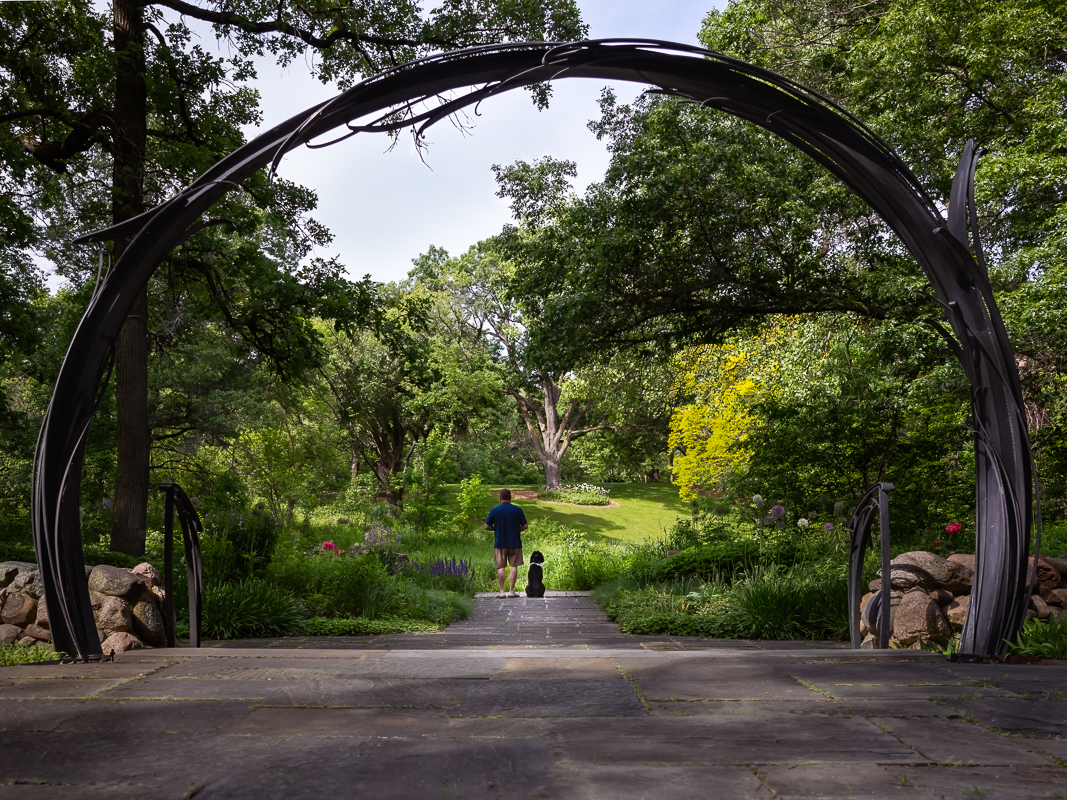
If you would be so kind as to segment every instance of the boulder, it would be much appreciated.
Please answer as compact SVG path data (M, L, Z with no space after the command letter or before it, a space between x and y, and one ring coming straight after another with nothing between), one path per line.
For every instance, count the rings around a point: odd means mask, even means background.
M1067 608L1067 588L1062 587L1050 591L1050 595L1055 598L1057 604L1066 608ZM1047 603L1052 604L1052 601L1046 600ZM1045 599L1043 594L1042 597Z
M946 560L963 565L973 572L976 570L976 556L972 554L952 553Z
M167 640L162 617L155 603L152 595L147 594L133 606L132 611L134 630L139 637L147 644L154 647L161 647L166 646Z
M1042 587L1048 589L1054 589L1059 588L1062 582L1060 574L1046 559L1039 557L1036 561L1036 583ZM1033 556L1028 559L1028 577L1032 577L1035 566L1035 560Z
M20 569L17 575L7 588L9 592L15 592L25 594L37 598L43 596L44 592L43 580L41 576L40 571L34 564Z
M20 570L24 568L36 568L36 565L28 562L6 561L0 563L0 588L7 587L17 576Z
M30 646L42 644L40 642L32 637L28 636L24 636L18 640L20 645L26 646Z
M891 584L894 589L908 590L914 588L920 588L928 590L943 588L955 594L963 594L969 592L973 578L973 570L962 564L944 559L926 551L914 551L899 555L891 561Z
M1042 599L1039 595L1032 595L1030 599L1030 606L1035 612L1039 619L1045 619L1049 617L1051 613L1049 607Z
M45 629L50 629L46 600L43 597L38 600L35 624Z
M1049 565L1056 569L1062 577L1067 576L1067 558L1057 558L1046 556L1043 558ZM1 570L4 565L0 565ZM0 585L3 585L1 580Z
M951 636L951 627L937 603L923 591L916 590L905 593L896 611L893 626L893 638L896 642L908 646L921 642L942 644Z
M869 601L874 596L874 592L868 597L866 602L861 601L861 621L872 634L878 630L879 626L879 619L872 616L876 612L880 614L880 609L876 609ZM898 591L890 591L890 623L891 629L897 608L904 594Z
M165 598L165 590L158 586L149 586L149 592L156 597L159 607L162 609Z
M37 604L36 600L24 594L10 594L4 603L0 615L0 622L23 627L35 621Z
M1061 601L1060 596L1056 593L1064 591L1062 588L1050 589L1038 583L1035 587L1036 592L1049 606L1057 606L1061 605Z
M108 596L130 599L144 592L146 584L142 577L127 570L107 565L99 565L92 570L88 580L88 587L92 590Z
M874 596L874 592L868 592L862 596L860 603L860 615L859 632L861 637L866 637L870 632L870 631L866 622L863 618L863 611L870 600Z
M952 628L957 631L961 631L965 623L969 611L970 595L962 595L949 603L944 609L947 618Z
M148 586L159 586L161 583L161 577L157 569L151 564L147 562L142 562L130 570L132 574L140 576Z
M51 636L50 632L34 624L29 624L25 630L25 635L29 636L39 641L51 641Z
M1036 619L1038 614L1032 609L1027 608L1024 618L1024 622L1028 622L1032 619Z
M121 653L131 650L144 649L144 644L135 636L127 632L115 632L110 635L101 642L102 653L106 656Z
M876 592L880 590L882 582L880 577L869 582L868 587L870 593Z
M91 606L97 612L110 597L90 589L89 592Z
M5 623L0 625L0 644L10 644L18 640L23 634L22 630L18 627L10 624Z
M873 635L868 634L861 642L861 649L877 649L877 643Z
M121 598L108 596L107 600L95 614L97 627L106 637L114 633L131 631L133 626L131 609Z
M1054 606L1050 606L1050 619L1054 619L1057 620L1067 618L1067 609L1062 608Z
M954 597L952 593L945 589L939 588L930 591L929 593L931 597L938 605L943 607L951 603Z

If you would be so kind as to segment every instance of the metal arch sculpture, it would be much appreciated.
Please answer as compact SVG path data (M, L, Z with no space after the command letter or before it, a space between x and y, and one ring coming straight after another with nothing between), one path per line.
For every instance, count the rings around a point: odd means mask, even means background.
M132 237L132 241L97 289L67 352L42 428L36 454L32 506L33 530L57 648L86 660L100 655L83 571L78 510L85 434L110 369L113 344L136 296L168 253L207 222L197 222L215 201L266 165L274 169L284 154L300 145L322 146L358 133L418 126L418 132L454 112L495 94L531 84L572 77L639 82L752 122L785 139L815 159L863 198L900 237L928 277L955 336L943 329L972 386L977 456L978 561L969 618L962 634L961 654L997 654L1021 624L1027 600L1026 562L1034 503L1032 462L1015 362L985 271L976 236L972 257L967 233L969 217L973 232L973 174L977 156L969 143L955 180L948 220L900 158L862 123L823 97L777 74L717 53L668 42L618 39L570 43L518 43L471 48L426 58L376 75L270 130L222 159L179 195L136 218L75 240L82 243ZM337 129L342 134L322 145L308 143ZM437 106L420 112L419 105L431 102Z

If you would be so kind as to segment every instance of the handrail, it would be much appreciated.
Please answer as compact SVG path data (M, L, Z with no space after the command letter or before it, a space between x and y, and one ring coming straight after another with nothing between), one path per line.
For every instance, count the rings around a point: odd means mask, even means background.
M878 483L868 489L862 497L848 523L848 529L853 533L849 561L848 590L850 636L852 649L860 649L862 642L860 631L860 607L862 591L861 583L865 551L871 542L871 531L875 509L879 509L882 564L882 583L880 588L869 601L872 613L877 612L878 620L878 649L888 649L891 629L891 579L890 556L890 532L888 508L888 493L894 490L894 485L889 483Z
M175 505L181 522L186 560L189 607L189 642L191 647L200 647L200 635L202 623L202 602L203 580L202 563L198 533L203 532L203 526L195 507L182 488L177 483L162 483L159 488L167 494L164 522L164 621L168 647L176 647L175 616L173 590L173 528Z

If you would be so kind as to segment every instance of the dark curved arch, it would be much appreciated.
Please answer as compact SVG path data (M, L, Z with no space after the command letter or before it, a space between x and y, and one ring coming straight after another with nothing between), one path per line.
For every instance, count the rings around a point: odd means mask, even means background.
M86 659L100 654L85 582L78 513L84 440L115 338L135 299L166 255L186 238L214 202L264 166L276 164L286 152L345 125L351 133L428 125L484 98L525 85L564 78L631 81L647 84L752 122L776 134L814 158L856 192L886 221L916 258L942 304L954 336L948 336L972 386L977 461L978 566L960 652L970 654L998 653L1020 626L1027 602L1026 562L1034 503L1032 461L1016 364L984 270L969 253L965 202L953 202L947 222L919 182L892 149L847 112L811 91L779 75L723 55L673 43L643 40L601 40L562 44L522 43L471 48L419 60L373 77L287 121L232 152L174 198L130 221L77 239L86 242L134 237L96 292L67 351L42 428L36 454L32 508L33 530L57 648ZM969 144L956 179L961 200L972 179L975 157ZM423 101L438 103L430 111L414 112ZM389 113L399 107L408 113L400 121ZM349 123L370 116L377 121L363 125Z

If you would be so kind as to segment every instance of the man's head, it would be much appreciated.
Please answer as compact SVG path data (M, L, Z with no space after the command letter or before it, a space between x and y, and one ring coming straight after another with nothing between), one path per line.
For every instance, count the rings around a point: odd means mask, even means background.
M499 499L503 502L511 502L511 493L509 489L502 489L499 493Z

